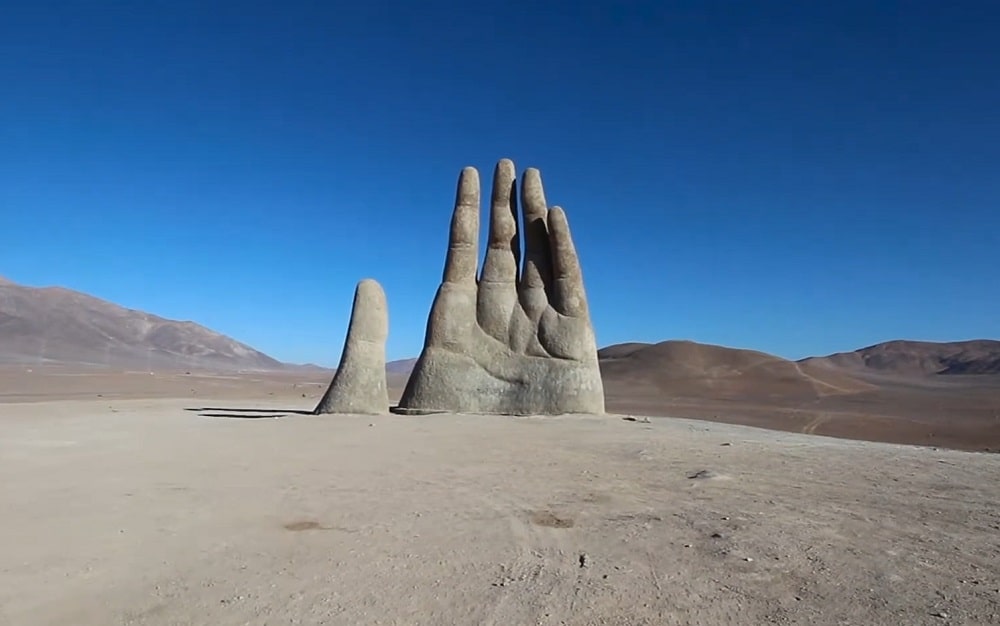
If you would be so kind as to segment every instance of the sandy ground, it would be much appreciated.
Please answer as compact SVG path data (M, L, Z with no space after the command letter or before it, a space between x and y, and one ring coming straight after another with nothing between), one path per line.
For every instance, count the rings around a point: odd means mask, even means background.
M619 417L502 418L469 416L224 418L186 409L208 406L204 396L181 399L102 398L0 403L0 624L349 624L1000 624L1000 456L836 439L669 418L627 422Z

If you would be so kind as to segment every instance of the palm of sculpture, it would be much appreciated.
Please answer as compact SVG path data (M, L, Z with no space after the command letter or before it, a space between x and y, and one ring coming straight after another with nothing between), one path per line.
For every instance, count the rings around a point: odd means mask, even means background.
M428 321L424 347L399 403L399 412L415 413L439 411L512 414L604 413L604 393L580 265L563 209L547 207L538 169L525 170L521 183L525 256L522 270L514 163L505 159L496 164L490 208L489 242L481 275L477 278L480 200L479 173L472 167L464 168L459 179L443 280L437 292Z

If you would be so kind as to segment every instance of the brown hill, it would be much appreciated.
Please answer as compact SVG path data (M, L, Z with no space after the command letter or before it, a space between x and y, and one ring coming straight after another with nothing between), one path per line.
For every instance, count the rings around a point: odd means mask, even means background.
M169 320L147 313L130 309L78 292L58 287L37 288L18 285L0 278L0 363L77 363L129 368L234 369L274 370L285 368L284 364L244 344L192 322Z
M612 396L621 389L631 394L647 394L656 397L673 397L753 400L806 400L832 395L855 393L872 389L870 385L834 369L812 367L761 352L683 341L665 341L657 344L632 343L609 346L598 352L605 386Z
M869 346L852 352L838 353L829 356L804 359L801 363L831 365L847 370L858 372L913 376L1000 374L1000 341L988 340L977 340L954 342L931 342L896 340Z
M992 348L999 342L987 341L923 345L916 342L892 342L903 345L875 346L853 353L793 362L760 352L733 349L682 341L670 341L657 344L619 344L599 351L608 407L611 412L696 418L841 437L976 449L997 449L1000 444L1000 375L932 375L927 372L958 374L995 372Z

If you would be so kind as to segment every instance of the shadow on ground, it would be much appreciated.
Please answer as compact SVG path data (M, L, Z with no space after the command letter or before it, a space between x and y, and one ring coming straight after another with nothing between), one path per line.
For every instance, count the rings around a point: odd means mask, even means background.
M184 410L198 413L198 417L249 419L270 419L286 417L293 415L315 415L314 411L298 409L263 408L228 407L191 407Z

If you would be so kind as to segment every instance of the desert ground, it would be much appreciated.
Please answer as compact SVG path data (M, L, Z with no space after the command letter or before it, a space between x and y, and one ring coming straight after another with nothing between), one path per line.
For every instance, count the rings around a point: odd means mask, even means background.
M0 511L0 624L710 624L1000 624L1000 455L843 439L668 417L623 419L623 415L522 418L453 415L313 416L292 412L311 408L324 389L324 375L113 372L54 367L8 368L0 404Z

